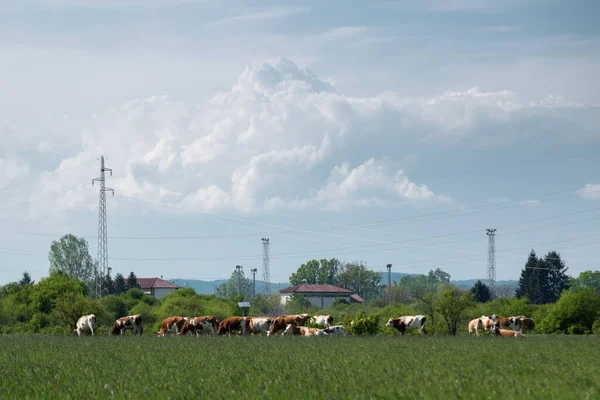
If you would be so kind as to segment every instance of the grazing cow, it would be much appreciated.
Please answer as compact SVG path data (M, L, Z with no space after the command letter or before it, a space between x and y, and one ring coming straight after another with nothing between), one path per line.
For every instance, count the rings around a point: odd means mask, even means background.
M283 332L283 336L291 335L310 336L328 336L329 334L323 329L304 327L306 326L298 326L294 324L288 324Z
M311 318L311 322L315 324L319 324L324 326L327 327L331 326L333 323L333 316L329 315L317 315L312 317Z
M330 326L324 329L325 332L331 335L347 335L345 328L343 325L332 325L334 326Z
M79 335L77 336L82 336L85 331L91 331L91 335L94 336L94 331L96 324L96 316L93 314L80 317L76 324L76 329L73 330Z
M113 325L111 329L110 335L115 335L117 334L124 335L126 330L131 329L135 336L138 332L141 337L143 332L142 317L141 313L136 315L128 316L117 319Z
M242 323L242 335L246 335L246 332L257 334L262 334L266 335L274 319L269 317L243 317L244 321Z
M505 329L501 329L499 323L496 323L493 328L492 332L494 335L498 335L504 337L517 337L515 338L521 337L525 337L522 333L518 331Z
M204 332L210 334L216 334L219 325L219 321L213 316L201 316L199 317L189 318L185 323L178 334L179 336L184 335L188 333L195 333L197 338L200 332Z
M393 327L397 329L403 336L407 329L418 329L419 333L423 335L425 334L425 327L426 317L423 315L417 315L415 316L403 316L396 318L390 318L387 323L385 327Z
M288 324L292 324L293 323L301 326L305 324L309 317L309 314L301 314L297 315L286 315L275 318L272 323L267 333L267 337L275 334L281 330L285 330Z
M243 317L236 316L230 317L223 320L219 325L217 331L217 335L224 335L226 332L230 337L232 332L237 331L241 331L241 325Z
M168 331L174 330L176 335L177 335L182 328L188 318L180 316L172 316L166 318L162 321L161 326L158 332L157 331L158 336L164 337Z
M535 324L534 319L523 316L519 316L517 317L511 317L512 319L511 328L515 330L520 330L518 331L523 332L523 329L530 331L533 331L535 328Z

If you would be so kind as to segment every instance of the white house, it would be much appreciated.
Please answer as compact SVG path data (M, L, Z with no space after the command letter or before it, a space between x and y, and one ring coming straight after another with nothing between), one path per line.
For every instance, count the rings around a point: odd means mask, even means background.
M325 308L329 307L336 299L341 298L349 302L365 302L362 298L351 291L334 285L324 284L301 284L299 285L291 286L280 290L280 301L282 305L285 305L289 300L292 295L296 294L303 295L316 307Z
M158 299L177 290L181 288L180 286L157 277L153 278L137 278L137 286L143 290L144 294L153 296ZM125 279L125 283L127 284L127 279Z

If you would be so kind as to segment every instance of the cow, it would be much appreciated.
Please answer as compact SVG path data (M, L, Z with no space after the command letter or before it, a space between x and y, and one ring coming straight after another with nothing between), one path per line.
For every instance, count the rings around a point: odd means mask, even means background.
M96 317L93 313L79 318L76 324L76 328L73 330L81 337L86 331L90 331L92 336L94 336L94 330L96 326Z
M262 334L266 335L274 319L269 317L244 317L242 324L242 335L246 335L246 332L257 334Z
M184 325L188 318L180 316L172 316L166 318L162 321L161 326L157 334L159 336L165 336L168 331L174 330L176 335L177 335Z
M426 317L423 315L417 315L415 316L403 316L396 318L390 318L386 324L386 327L393 327L397 329L404 336L405 331L409 329L418 329L419 333L422 335L426 334L425 329Z
M302 326L298 326L294 324L288 324L283 332L283 336L293 335L294 336L298 335L303 336L328 336L324 329L313 328Z
M324 326L327 327L331 326L333 323L333 316L329 315L317 315L312 317L311 317L310 321L315 324L319 324Z
M115 335L117 334L124 335L126 330L131 329L134 336L139 333L141 337L143 332L142 317L141 313L134 315L123 317L116 320L111 329L110 335Z
M305 324L309 318L309 314L300 314L296 315L286 315L275 318L272 323L266 336L271 336L275 334L281 330L285 330L288 324L294 323L301 326Z
M535 329L535 324L534 319L523 316L520 316L516 317L511 317L512 319L511 328L517 330L523 333L523 329L530 331L536 330Z
M499 336L504 337L513 337L517 338L520 337L525 338L525 337L521 332L513 330L506 329L502 329L500 328L500 324L497 322L494 326L492 333Z
M324 331L330 335L347 335L345 328L343 325L333 325L324 329Z
M197 338L200 332L204 332L215 335L217 331L219 325L219 321L213 316L201 316L199 317L189 318L185 323L178 334L179 336L184 335L188 333L195 333Z
M476 335L474 336L479 336L478 330L479 328L483 328L483 324L481 320L481 318L477 318L470 321L468 325L468 331L469 333L473 333Z
M224 335L226 332L230 337L232 332L237 331L241 331L241 325L243 317L234 316L224 319L218 326L217 335Z

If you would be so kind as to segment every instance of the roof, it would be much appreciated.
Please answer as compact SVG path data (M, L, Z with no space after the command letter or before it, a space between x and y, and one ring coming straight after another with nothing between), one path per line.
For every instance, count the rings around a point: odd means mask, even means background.
M360 303L363 303L364 302L364 298L363 300L358 294L354 294L350 296L351 298L352 299Z
M154 278L137 278L138 285L141 289L160 288L169 288L178 289L182 287L172 283L156 277ZM128 279L125 279L125 284L128 284Z
M334 285L326 284L301 284L288 287L280 290L280 293L331 293L346 294L351 293L351 291Z

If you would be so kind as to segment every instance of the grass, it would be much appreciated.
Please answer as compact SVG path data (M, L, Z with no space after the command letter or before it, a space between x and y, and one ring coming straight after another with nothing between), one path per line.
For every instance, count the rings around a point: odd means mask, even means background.
M600 398L600 337L550 336L532 335L524 339L481 337L331 337L327 338L265 337L90 337L31 335L2 335L0 339L0 398L86 398L216 398L311 399L316 398L363 399L417 399L485 399L490 398L573 399Z

